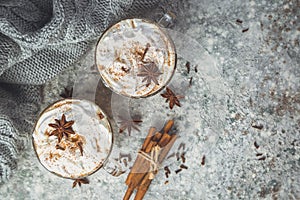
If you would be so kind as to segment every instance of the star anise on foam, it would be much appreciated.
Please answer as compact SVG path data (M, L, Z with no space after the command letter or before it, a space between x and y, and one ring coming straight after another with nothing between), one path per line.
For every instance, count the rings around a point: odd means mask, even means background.
M170 101L169 102L169 105L170 109L173 109L174 105L176 105L180 107L181 107L181 105L179 99L181 99L185 97L181 95L175 95L175 94L168 86L166 89L166 92L160 95L165 98L166 98L166 102Z
M72 188L76 187L77 183L80 188L81 186L81 184L89 184L89 180L87 178L83 178L81 179L76 179L74 180Z
M137 76L144 77L142 81L143 82L147 81L146 82L146 87L148 87L151 83L152 80L156 85L159 85L157 78L162 74L157 66L154 62L147 62L140 65L141 66L141 70L137 75Z
M69 121L66 121L66 118L64 114L63 114L60 120L56 119L55 118L56 123L54 125L53 123L47 124L51 127L55 129L48 135L51 136L57 136L59 144L62 139L64 135L65 136L68 138L70 135L75 134L74 130L72 128L72 124L73 126L74 122L73 120Z
M139 118L141 117L136 117L132 119L131 117L130 119L124 118L119 116L119 117L121 121L117 122L120 124L119 131L119 133L122 133L127 129L129 136L131 135L131 130L134 129L138 131L140 131L137 126L139 126L139 122L140 123L144 122Z

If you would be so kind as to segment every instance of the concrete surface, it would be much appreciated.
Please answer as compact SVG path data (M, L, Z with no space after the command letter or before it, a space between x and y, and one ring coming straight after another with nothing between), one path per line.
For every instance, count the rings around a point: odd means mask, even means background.
M152 184L145 198L150 200L161 199L300 199L300 88L300 71L299 40L300 36L299 1L295 0L275 1L252 1L191 0L184 2L177 16L177 22L169 32L173 39L179 52L178 57L177 70L170 85L177 92L185 95L181 108L177 107L171 111L159 94L148 98L135 100L123 98L106 91L108 95L100 95L105 89L95 90L101 88L96 70L93 65L93 48L82 61L60 75L45 87L44 107L57 100L64 86L74 86L74 97L91 99L99 103L110 102L109 108L115 134L115 146L112 158L118 158L120 153L130 153L133 160L150 126L161 127L167 119L175 119L176 130L180 137L172 151L181 154L184 150L188 168L177 174L175 172L183 161L172 157L168 158L162 167L169 166L171 173L167 180L163 168ZM20 161L18 170L11 180L0 188L1 199L122 199L126 189L124 182L128 171L118 178L112 177L102 169L90 177L90 184L72 189L72 181L60 178L46 171L37 160L32 147L29 143L27 150ZM130 135L118 133L118 116L121 112L127 115L141 114L143 121L140 132L134 131ZM187 74L186 61L191 61L191 71ZM192 86L189 86L189 79L193 77ZM98 99L103 96L107 97L106 101ZM134 162L127 159L130 166ZM202 161L205 154L205 165ZM198 72L194 71L196 64Z

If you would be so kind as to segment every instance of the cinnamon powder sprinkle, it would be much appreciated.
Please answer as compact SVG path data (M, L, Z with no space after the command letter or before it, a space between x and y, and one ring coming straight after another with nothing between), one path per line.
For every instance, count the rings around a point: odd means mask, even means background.
M188 167L186 165L182 164L180 166L181 169L188 169Z
M66 149L58 144L54 147L57 149L61 150L65 150Z
M166 173L170 174L171 172L168 166L165 166L164 169L166 172Z
M201 165L205 165L205 160L206 158L204 154L201 161Z
M188 75L190 72L190 67L191 65L189 61L187 61L185 67L186 65L187 71Z
M243 21L239 19L237 19L236 22L241 24L242 22L243 24Z
M257 129L262 130L263 129L263 125L252 125L252 127Z
M121 67L122 71L124 71L126 73L130 71L130 69L129 68L125 68L124 66Z
M180 160L180 156L178 151L176 154L176 158L178 162Z
M264 156L258 159L259 160L265 160L267 158Z
M191 77L189 81L189 87L191 87L193 83L193 77Z
M248 31L250 29L248 28L242 30L243 33Z
M182 148L184 151L185 149L185 145L186 147L185 143L181 143L178 147L178 151L179 150Z
M167 158L168 159L175 156L175 151L174 153L170 154Z
M164 169L165 170L165 174L166 178L169 178L169 174L171 174L171 172L168 166L165 166Z
M166 178L169 178L169 174L166 172L165 174Z
M83 155L83 142L80 141L76 143L76 144L80 151L82 157Z
M185 156L185 153L183 152L181 155L181 159L184 164L186 160Z

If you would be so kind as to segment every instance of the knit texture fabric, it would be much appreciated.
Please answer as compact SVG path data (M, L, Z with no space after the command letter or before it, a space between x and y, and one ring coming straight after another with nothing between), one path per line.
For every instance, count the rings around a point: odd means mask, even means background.
M41 86L62 71L78 61L88 49L91 43L89 42L100 36L103 31L111 24L123 18L128 17L140 16L141 13L152 9L158 4L159 0L42 0L0 0L0 184L8 180L13 171L17 166L18 153L19 155L26 145L39 111L39 104L41 100Z

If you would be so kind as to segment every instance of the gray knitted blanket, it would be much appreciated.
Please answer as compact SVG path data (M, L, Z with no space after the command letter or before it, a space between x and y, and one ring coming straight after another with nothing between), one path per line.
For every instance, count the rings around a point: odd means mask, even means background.
M81 58L88 48L91 40L97 38L111 23L124 17L134 16L146 10L149 10L156 6L159 0L42 0L0 0L0 183L8 180L13 171L17 166L18 155L24 150L39 111L39 105L42 89L42 85Z

